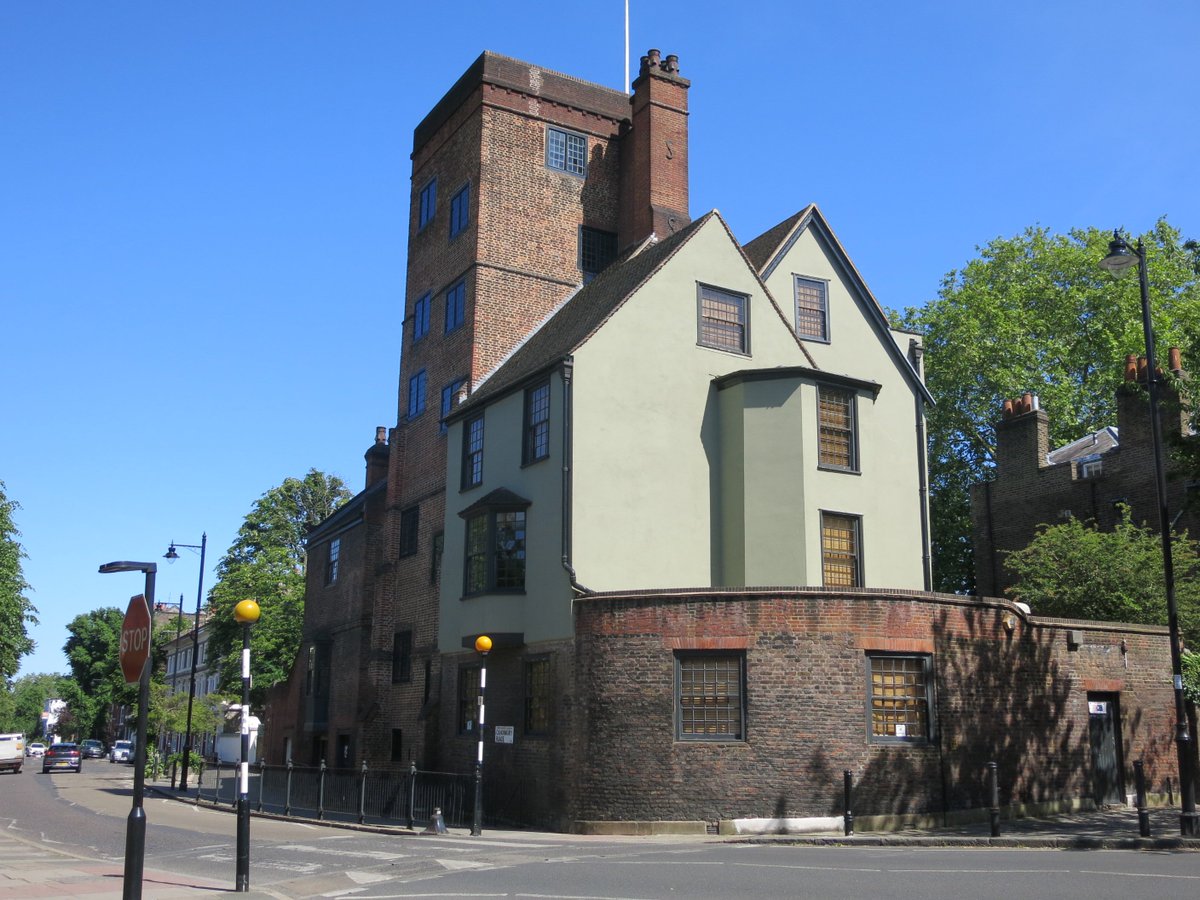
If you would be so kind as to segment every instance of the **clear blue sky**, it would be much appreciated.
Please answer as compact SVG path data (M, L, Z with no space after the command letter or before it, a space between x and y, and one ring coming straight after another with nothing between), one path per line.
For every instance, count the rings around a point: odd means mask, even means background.
M187 552L171 567L160 559L170 541L210 544L206 585L254 500L286 478L313 468L340 475L358 491L375 425L395 425L412 131L424 114L485 48L619 89L624 74L621 0L551 6L502 2L59 2L8 0L0 5L0 297L2 311L0 476L13 500L40 623L21 672L67 671L62 649L72 617L102 606L124 607L142 577L96 574L99 563L122 559L161 561L158 597L195 603L198 557ZM651 46L679 56L682 75L690 79L692 214L718 207L741 240L750 239L810 202L818 202L883 306L897 310L935 297L942 276L973 258L976 246L1034 225L1147 228L1163 214L1189 237L1200 237L1200 123L1194 91L1200 72L1200 4L1193 2L807 2L803 0L667 3L632 0L631 64Z

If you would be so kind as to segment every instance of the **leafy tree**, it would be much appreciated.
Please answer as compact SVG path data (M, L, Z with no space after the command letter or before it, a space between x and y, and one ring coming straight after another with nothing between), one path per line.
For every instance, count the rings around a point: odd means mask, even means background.
M1027 548L1007 554L1006 565L1016 580L1008 592L1012 598L1024 602L1038 615L1160 625L1168 624L1161 539L1157 531L1133 524L1128 507L1123 507L1121 520L1113 531L1100 531L1094 523L1072 519L1058 525L1042 526ZM1180 631L1185 647L1200 647L1200 545L1183 535L1172 540L1172 557ZM1200 665L1190 664L1191 679L1200 676ZM1200 690L1200 679L1189 685L1193 696Z
M41 673L22 676L13 683L6 700L1 708L0 731L9 732L22 732L29 736L39 734L41 727L41 715L47 700L62 698L64 677L54 674Z
M938 297L921 308L908 308L898 324L925 336L927 383L938 405L929 414L930 486L935 589L962 592L974 588L968 486L986 479L994 461L996 424L1002 400L1029 390L1036 393L1049 413L1050 444L1061 445L1115 421L1115 393L1123 378L1124 355L1145 353L1137 278L1114 280L1097 265L1107 252L1111 231L1078 228L1063 236L1035 226L1012 238L998 238L979 249L980 257L944 277ZM1197 255L1163 219L1144 235L1153 315L1159 346L1189 346L1200 338L1200 276L1197 272Z
M67 626L69 637L63 649L71 669L72 675L81 690L80 708L74 711L81 731L89 735L104 735L107 740L113 736L108 733L108 715L114 704L135 705L137 700L137 686L126 684L119 664L120 632L125 613L114 607L106 607L76 616Z
M36 610L25 594L30 588L23 576L21 561L26 555L16 538L20 535L13 522L13 512L21 507L15 502L7 498L4 481L0 481L0 682L6 682L16 675L21 657L33 651L34 643L27 633L27 625L37 624Z
M217 567L217 583L210 593L211 631L209 642L210 658L221 660L221 690L240 696L241 627L234 620L233 609L243 599L255 599L261 607L261 620L251 629L254 705L260 705L268 688L288 678L299 646L302 628L305 581L305 537L310 528L324 520L352 496L340 478L312 470L302 479L289 478L259 498L239 530L237 538Z

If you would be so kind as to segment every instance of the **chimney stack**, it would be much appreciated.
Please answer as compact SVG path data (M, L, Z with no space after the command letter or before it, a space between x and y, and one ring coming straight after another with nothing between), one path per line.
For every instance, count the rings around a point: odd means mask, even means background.
M389 448L387 442L387 434L385 426L377 426L374 443L364 455L366 462L366 488L387 477L389 462Z
M690 222L688 172L688 111L687 104L689 81L679 76L678 56L669 55L663 60L658 50L652 49L642 58L639 76L634 82L631 100L631 123L622 133L618 246L623 249L654 234L664 239Z
M1020 398L1003 400L1003 420L996 425L996 446L995 455L997 471L1008 474L1035 470L1046 466L1049 451L1048 426L1048 416L1041 408L1037 395L1027 391Z

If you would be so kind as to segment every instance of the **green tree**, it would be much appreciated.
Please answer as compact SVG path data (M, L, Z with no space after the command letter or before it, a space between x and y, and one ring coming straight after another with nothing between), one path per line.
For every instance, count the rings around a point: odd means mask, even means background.
M312 470L302 479L289 478L259 498L239 530L237 538L217 567L217 582L209 596L211 618L210 658L221 660L221 690L240 696L240 672L241 628L233 618L233 608L243 599L255 599L261 607L261 620L251 630L254 705L260 705L267 689L288 678L299 646L303 623L306 557L304 540L307 532L347 501L352 496L340 478Z
M1115 421L1115 393L1123 378L1123 357L1144 352L1138 279L1114 280L1097 265L1107 252L1111 232L1093 228L1073 230L1064 236L1035 226L1012 238L997 238L979 250L979 257L944 277L937 299L900 317L900 326L925 336L926 381L938 405L929 414L930 490L935 589L962 592L973 589L969 486L986 479L994 462L996 424L1002 400L1033 390L1049 414L1050 444L1061 445ZM1159 345L1189 347L1200 335L1200 285L1196 254L1163 219L1144 235L1154 322Z
M0 480L0 682L6 683L17 674L21 657L33 651L34 643L27 633L27 626L37 623L36 610L25 594L30 588L23 576L21 561L26 555L17 539L20 534L14 523L13 512L21 507L16 502L8 499L4 482Z
M9 732L23 732L29 737L41 733L41 714L48 699L62 699L62 676L56 674L40 673L23 676L15 680L8 692L8 698L3 707L3 719L0 723L0 731Z
M1007 594L1026 604L1038 615L1160 625L1168 624L1161 538L1157 531L1132 523L1128 507L1122 509L1122 519L1113 531L1100 531L1094 523L1072 519L1060 524L1042 526L1027 548L1007 554L1006 565L1016 581ZM1186 647L1200 647L1200 544L1181 534L1172 541L1172 561L1180 632ZM1200 676L1200 667L1190 663L1191 679ZM1200 688L1200 680L1189 686L1193 696Z
M81 708L74 711L80 730L89 737L103 735L105 740L111 740L108 717L114 704L135 705L137 697L137 686L126 684L119 664L120 632L125 613L114 607L106 607L76 616L67 626L69 636L63 648L74 679L81 691Z

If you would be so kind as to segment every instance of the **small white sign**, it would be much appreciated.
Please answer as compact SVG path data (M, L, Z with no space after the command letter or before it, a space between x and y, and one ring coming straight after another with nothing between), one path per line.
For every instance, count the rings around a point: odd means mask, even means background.
M1107 715L1108 708L1108 703L1105 701L1089 701L1088 704L1090 714L1095 715Z
M895 733L896 737L907 737L907 725L903 723L897 723L895 727Z
M495 726L494 731L496 743L513 744L515 727L513 726Z

